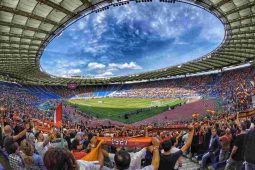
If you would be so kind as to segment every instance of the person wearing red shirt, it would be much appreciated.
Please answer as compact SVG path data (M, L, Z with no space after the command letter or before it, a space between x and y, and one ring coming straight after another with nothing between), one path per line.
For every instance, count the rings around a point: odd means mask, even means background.
M78 140L80 139L74 139L72 143L72 150L71 152L73 156L74 156L76 160L81 159L88 154L83 150L83 145L81 141Z

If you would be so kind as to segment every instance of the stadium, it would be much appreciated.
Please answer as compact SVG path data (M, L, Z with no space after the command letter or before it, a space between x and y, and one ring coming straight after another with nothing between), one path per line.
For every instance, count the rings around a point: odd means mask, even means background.
M28 170L77 170L112 169L149 170L196 169L255 170L255 126L255 100L255 0L249 0L0 0L0 112L1 118L0 169Z

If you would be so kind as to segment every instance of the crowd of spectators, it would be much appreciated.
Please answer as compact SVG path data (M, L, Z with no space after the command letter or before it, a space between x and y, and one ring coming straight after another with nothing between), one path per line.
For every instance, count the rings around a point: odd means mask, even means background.
M196 96L200 96L204 98L208 98L213 97L219 99L229 112L245 110L252 106L251 96L253 95L254 79L255 73L253 67L248 67L235 70L225 71L225 72L214 74L195 76L159 81L141 83L137 83L132 85L126 86L115 93L113 96L118 97L123 97L162 98L188 98Z
M76 97L81 98L106 97L107 96L97 96L99 92L108 91L113 91L110 93L104 93L112 97L152 98L192 98L196 97L209 98L216 98L221 101L222 104L228 112L241 111L250 108L252 105L252 100L251 95L253 95L254 79L255 73L253 67L246 67L238 69L226 71L219 73L196 76L192 76L173 79L146 82L121 85L91 86L79 86L74 89L70 89L64 86L44 86L48 91L56 94L64 98Z
M225 112L209 115L204 115L198 118L191 118L181 122L172 120L136 126L126 125L108 120L100 120L87 115L62 101L63 105L63 114L62 127L58 128L48 122L53 122L53 108L46 112L38 109L35 103L41 100L26 91L20 85L5 83L0 84L0 96L1 154L9 164L10 168L15 170L24 169L62 170L91 169L123 169L168 170L181 168L183 162L182 155L198 162L201 170L209 166L215 169L220 168L227 169L241 169L250 170L255 169L255 131L254 126L255 120L253 116L245 116L237 112L251 109L251 97L253 93L254 80L254 69L250 67L236 71L229 71L214 75L208 75L169 80L159 81L129 85L128 87L119 88L119 93L115 93L117 97L172 97L213 96L222 99ZM145 147L136 142L136 146L121 145L110 144L106 142L107 137L117 140L143 138L150 139L149 144ZM68 96L68 89L56 90L56 86L51 89L64 97ZM96 160L90 161L84 158L94 152L98 151ZM60 101L52 100L51 105L55 108ZM47 126L49 131L37 128L39 126ZM79 88L74 94L83 93L83 89Z
M237 113L236 115L224 113L202 117L183 122L179 121L174 121L166 123L135 126L126 125L112 126L90 127L85 125L73 127L68 124L63 123L63 129L52 127L50 132L41 131L37 129L34 121L30 118L25 116L21 119L14 118L14 115L5 111L1 111L1 147L1 153L9 163L12 169L94 169L158 169L167 170L182 167L183 160L181 156L189 157L199 163L201 169L206 169L208 165L213 168L240 169L243 167L248 170L254 169L255 133L254 125L255 121L254 117L244 117ZM147 137L151 138L151 146L143 147L137 142L135 147L123 146L116 146L108 143L101 137L110 137L114 140ZM90 162L83 159L87 155L91 154L99 144L98 157L96 161Z

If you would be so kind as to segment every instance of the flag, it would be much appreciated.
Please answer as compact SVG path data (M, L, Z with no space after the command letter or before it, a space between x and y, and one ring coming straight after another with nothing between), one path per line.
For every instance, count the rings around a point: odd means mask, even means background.
M88 161L98 161L99 160L99 156L100 148L103 142L103 140L100 140L100 141L96 148L92 149L91 152L90 152L85 156L81 159L83 160Z
M59 104L58 105L54 114L54 125L59 128L61 127L62 123L62 104L61 103Z

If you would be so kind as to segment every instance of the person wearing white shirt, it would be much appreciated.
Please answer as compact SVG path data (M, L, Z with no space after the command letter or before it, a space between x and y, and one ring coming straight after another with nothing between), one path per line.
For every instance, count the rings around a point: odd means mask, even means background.
M160 143L158 139L156 138L152 138L152 142L153 152L152 164L148 166L141 168L140 163L141 165L141 159L145 156L146 152L145 148L140 151L136 153L130 154L126 151L122 150L117 151L116 154L110 154L104 150L102 148L99 155L102 155L98 157L100 157L99 164L97 163L88 162L81 160L77 161L77 162L79 166L80 170L91 169L99 169L100 165L102 165L100 162L104 162L104 157L109 157L114 160L114 168L109 168L105 166L101 166L100 170L101 169L106 170L117 170L121 169L130 170L157 170L159 166L159 160L160 162L159 153L159 147Z
M45 152L48 150L50 143L49 145L49 141L47 138L46 141L42 132L37 132L35 135L36 139L35 144L35 148L38 153L42 156L44 156Z
M128 153L127 151L121 150L116 152L116 154L112 154L104 153L104 155L109 157L111 159L109 160L114 160L115 167L112 169L116 170L121 169L134 170L157 170L159 166L159 144L160 144L158 139L157 138L153 138L152 141L153 153L152 164L148 166L142 168L141 165L141 160L145 157L146 153L146 148L144 148L138 152L134 153ZM105 167L103 167L103 170L111 170L111 168Z

